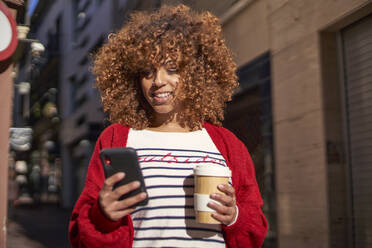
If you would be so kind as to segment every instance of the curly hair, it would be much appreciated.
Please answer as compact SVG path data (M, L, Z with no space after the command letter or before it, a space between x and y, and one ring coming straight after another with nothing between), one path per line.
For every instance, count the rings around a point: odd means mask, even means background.
M132 13L126 25L115 34L110 35L107 43L100 48L94 59L93 72L96 76L96 86L100 92L105 112L108 112L110 121L128 125L136 129L143 129L151 126L151 111L148 104L142 94L140 83L142 73L159 67L168 58L177 61L181 82L181 94L176 96L178 101L182 101L184 108L183 112L177 115L177 119L181 126L186 126L193 130L201 129L201 124L206 121L219 126L224 118L224 109L227 101L231 100L232 92L238 85L236 73L236 65L232 58L232 54L225 44L222 34L220 20L209 12L198 13L183 4L176 6L163 6L157 10L152 12L141 11Z

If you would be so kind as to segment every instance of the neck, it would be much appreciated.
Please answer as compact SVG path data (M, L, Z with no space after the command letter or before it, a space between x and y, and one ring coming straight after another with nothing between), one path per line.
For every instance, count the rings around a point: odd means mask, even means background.
M188 129L190 128L182 127L178 124L173 125L175 124L168 123L160 126L152 126L146 129L149 130L163 132L189 132L192 130Z
M166 115L157 114L155 118L152 122L151 126L147 128L149 130L165 132L187 132L191 131L191 130L188 126L182 127L177 120L177 115L178 114L175 113L171 114L164 114Z

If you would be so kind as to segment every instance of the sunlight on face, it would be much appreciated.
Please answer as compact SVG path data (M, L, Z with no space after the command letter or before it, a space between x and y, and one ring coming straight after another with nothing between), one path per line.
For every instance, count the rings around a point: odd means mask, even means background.
M178 107L175 100L180 88L179 86L180 80L179 70L176 61L172 60L168 60L161 66L151 71L143 72L141 78L141 86L144 97L153 109L156 114L167 114L175 111Z

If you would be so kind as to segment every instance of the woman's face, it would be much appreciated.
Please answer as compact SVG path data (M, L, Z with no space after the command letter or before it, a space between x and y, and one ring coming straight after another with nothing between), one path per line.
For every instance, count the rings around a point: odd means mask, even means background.
M153 109L156 114L167 114L173 111L177 111L178 106L176 106L176 97L180 89L179 85L180 81L180 77L176 61L171 60L167 60L163 65L149 72L144 72L141 78L141 86L144 97Z

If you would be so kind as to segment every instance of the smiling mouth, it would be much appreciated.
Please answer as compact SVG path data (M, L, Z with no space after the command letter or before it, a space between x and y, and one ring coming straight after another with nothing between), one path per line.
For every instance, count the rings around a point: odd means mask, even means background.
M154 103L159 105L164 104L168 102L172 99L173 95L174 95L173 92L160 92L158 93L154 93L153 92L152 97L154 101Z

